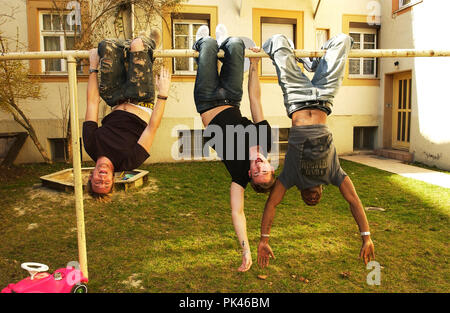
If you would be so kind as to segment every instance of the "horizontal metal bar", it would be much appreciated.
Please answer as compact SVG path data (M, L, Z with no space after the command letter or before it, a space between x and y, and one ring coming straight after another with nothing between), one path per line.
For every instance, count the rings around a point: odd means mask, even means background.
M388 58L409 57L446 57L450 56L450 50L427 50L405 49L374 49L356 50L354 49L349 52L349 58L366 57ZM20 60L43 59L67 59L69 56L77 59L84 59L89 57L89 51L85 50L67 50L65 51L26 52L14 52L0 55L0 60ZM154 57L161 58L184 57L198 57L198 52L194 50L184 49L172 49L168 50L154 50ZM295 55L298 57L321 57L325 52L325 50L295 50ZM245 56L250 58L255 57L269 57L264 51L256 53L250 50L245 50ZM223 57L225 53L221 49L218 54L218 57Z

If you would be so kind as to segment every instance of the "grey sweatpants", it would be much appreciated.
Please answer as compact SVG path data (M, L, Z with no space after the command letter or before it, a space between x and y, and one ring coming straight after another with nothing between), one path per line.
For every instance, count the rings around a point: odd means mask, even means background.
M331 113L331 106L335 95L341 84L343 79L346 61L349 52L353 43L352 38L344 34L340 34L327 41L322 48L326 50L325 56L321 57L312 80L309 79L302 71L297 62L294 52L289 43L287 38L283 35L277 34L268 39L263 45L263 49L270 57L273 63L276 68L279 84L283 92L284 102L288 116L291 116L293 112L305 108L303 102L310 101L325 101L327 105L321 108L329 114Z

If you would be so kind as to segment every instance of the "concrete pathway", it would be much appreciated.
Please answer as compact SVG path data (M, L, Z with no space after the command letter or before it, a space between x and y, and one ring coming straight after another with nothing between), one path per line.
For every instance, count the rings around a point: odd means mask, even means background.
M441 186L446 188L450 188L450 174L435 171L405 164L398 160L390 159L375 155L352 155L348 156L340 156L340 158L359 163L403 176L423 181L435 185Z

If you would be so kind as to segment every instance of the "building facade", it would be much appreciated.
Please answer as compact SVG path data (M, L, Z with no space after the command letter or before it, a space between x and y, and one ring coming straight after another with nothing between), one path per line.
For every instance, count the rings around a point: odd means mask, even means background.
M230 35L252 38L259 47L271 34L282 33L291 38L297 49L317 50L329 38L339 33L348 33L354 40L356 49L399 48L436 49L449 49L449 40L440 39L439 29L446 29L449 24L439 6L447 5L444 0L423 1L393 0L372 1L366 0L284 0L276 2L271 0L189 0L176 12L168 13L154 25L162 30L162 49L191 49L197 27L204 24L209 25L213 37L216 24L226 24ZM446 85L445 70L450 68L448 58L382 58L354 58L348 60L343 84L335 99L333 112L328 121L339 154L348 154L363 150L372 150L386 148L403 150L413 154L415 160L446 169L450 168L450 131L445 119L449 109L448 100L440 95ZM190 131L192 150L187 153L199 160L214 158L214 151L202 155L201 142L202 123L195 109L193 94L196 66L193 58L175 58L162 61L172 70L172 85L164 116L151 151L151 156L146 162L172 162L190 157L180 147L180 138ZM65 134L64 118L67 114L68 87L64 61L30 61L30 74L39 77L44 89L44 98L38 101L25 101L22 106L32 120L41 142L49 155L56 159L60 148L57 144ZM40 51L56 49L71 49L71 40L62 39L58 18L51 13L52 1L28 0L19 3L13 22L1 26L4 33L14 34L19 26L20 40L28 44L29 51ZM260 70L263 109L266 118L273 127L280 130L280 150L284 149L286 135L291 123L285 112L282 95L273 66L268 58L264 58ZM84 117L86 105L87 68L79 67L78 83L79 116ZM41 162L42 158L29 138L16 158L16 163ZM0 132L22 131L7 113L0 112ZM247 88L247 75L244 77L244 92L241 108L243 115L250 116ZM139 17L147 14L136 9L133 13L130 24L136 34L139 29ZM84 28L71 25L66 27L69 36ZM104 104L100 110L103 117L110 111ZM83 160L90 159L83 150Z

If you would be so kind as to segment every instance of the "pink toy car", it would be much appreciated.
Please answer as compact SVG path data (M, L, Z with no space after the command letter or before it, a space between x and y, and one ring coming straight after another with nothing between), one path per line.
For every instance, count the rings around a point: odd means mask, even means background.
M24 269L28 270L31 276L22 280L15 284L10 284L2 290L2 293L87 293L87 285L88 279L83 276L82 272L74 267L61 268L57 270L52 274L47 273L48 267L46 264L31 263L24 263L20 266Z

